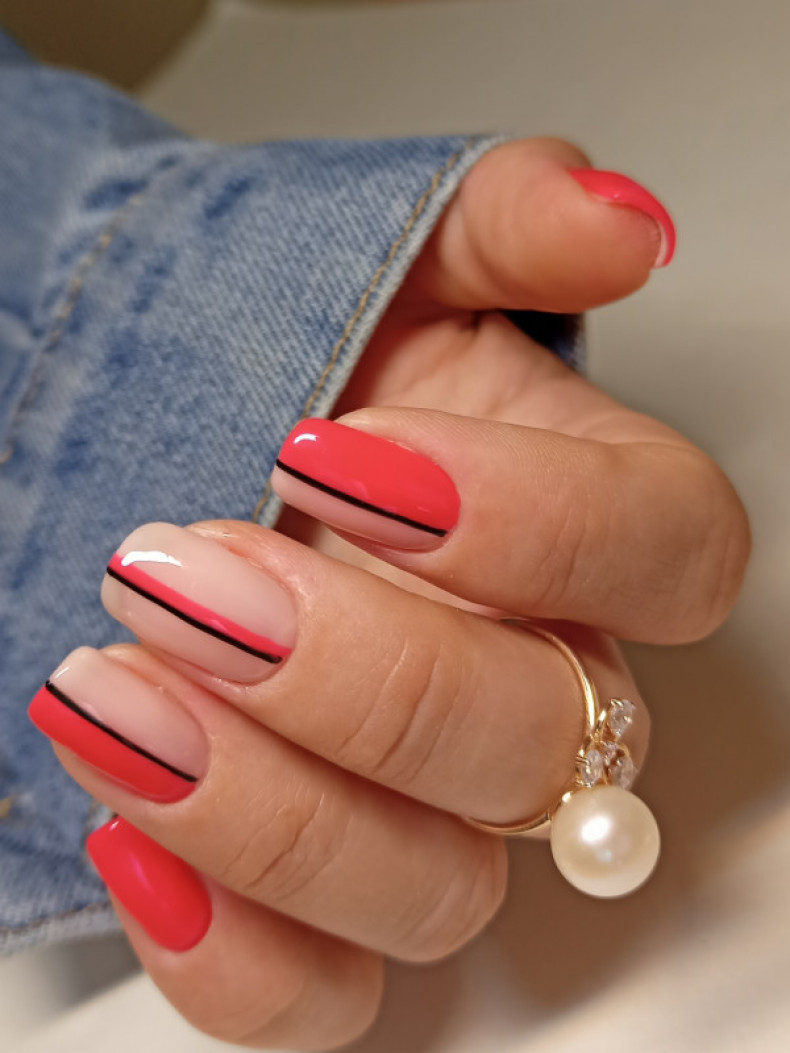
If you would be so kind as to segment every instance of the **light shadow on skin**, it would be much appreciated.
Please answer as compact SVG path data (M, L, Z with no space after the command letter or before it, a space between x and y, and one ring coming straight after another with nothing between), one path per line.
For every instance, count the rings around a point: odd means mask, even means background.
M350 1053L428 1053L432 1050L444 1048L440 1038L452 1021L457 1021L462 984L459 972L460 960L456 957L442 963L424 966L413 966L388 962L383 1005L380 1013L370 1032L356 1043L344 1048Z

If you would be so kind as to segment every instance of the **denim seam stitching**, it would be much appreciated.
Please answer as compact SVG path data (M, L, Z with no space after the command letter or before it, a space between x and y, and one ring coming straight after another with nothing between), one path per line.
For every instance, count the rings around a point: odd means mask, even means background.
M147 192L147 190L132 195L112 217L100 234L91 250L78 262L69 281L63 303L53 318L53 328L43 348L44 353L51 352L59 342L65 330L66 324L73 313L86 280L92 269L110 245L119 231L128 214L138 206Z
M9 431L8 443L0 463L0 468L12 458L15 434L26 411L34 399L42 378L46 356L54 350L64 333L68 321L75 309L86 281L95 266L120 232L128 217L160 182L152 178L145 189L131 196L111 217L98 236L94 244L76 264L69 278L62 302L53 315L50 331L42 347L40 355L26 392L20 402ZM173 168L166 170L165 175L172 174Z
M444 177L456 166L473 141L469 139L463 147L448 159L434 174L430 183L417 202L400 233L391 246L384 262L377 268L363 293L353 314L347 323L341 336L333 348L328 362L302 410L302 418L306 417L335 368L343 348L350 338L373 293L391 266L397 254Z
M75 309L86 280L95 265L110 245L119 231L128 214L136 208L145 195L141 192L130 197L120 209L114 214L99 235L93 246L77 263L69 279L62 303L54 313L51 330L42 348L40 362L55 349L64 332L68 321ZM17 411L16 418L17 424L34 397L40 381L41 366L39 366Z
M445 178L458 164L477 139L470 137L456 153L446 160L440 168L436 170L429 185L418 200L400 232L391 246L385 259L371 277L341 335L332 349L328 361L301 411L299 420L306 418L336 367L342 352L353 334L354 328L366 309L373 293L390 268L417 221ZM264 491L252 512L252 520L257 523L272 492L271 476L269 476Z

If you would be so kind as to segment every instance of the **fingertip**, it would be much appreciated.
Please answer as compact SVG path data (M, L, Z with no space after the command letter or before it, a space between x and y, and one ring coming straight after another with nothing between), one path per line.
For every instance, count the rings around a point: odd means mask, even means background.
M658 238L658 247L654 257L653 268L664 268L671 262L675 253L677 238L675 225L666 207L651 192L631 178L615 172L591 169L570 169L569 174L595 198L600 201L634 209L648 219L657 228Z
M336 939L250 901L212 882L214 920L204 939L185 953L174 953L153 939L116 897L110 896L140 961L162 993L194 1028L220 1041L259 1049L288 1048L319 1051L339 1048L360 1037L372 1026L381 1006L384 978L383 958L371 951Z
M543 139L507 143L489 152L472 169L413 271L412 290L450 307L477 310L506 309L576 313L625 297L643 286L655 266L667 266L675 252L676 234L670 215L660 201L634 181L616 173L593 170L584 154L571 144Z

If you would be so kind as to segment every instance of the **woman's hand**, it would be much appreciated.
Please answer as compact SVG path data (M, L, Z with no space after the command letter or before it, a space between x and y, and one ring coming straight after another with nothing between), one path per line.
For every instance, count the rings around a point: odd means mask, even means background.
M506 823L543 811L568 785L584 722L579 688L567 663L544 638L481 615L481 611L548 620L579 655L603 698L626 696L638 705L627 743L638 766L647 750L648 714L610 634L655 642L692 640L716 627L735 598L748 552L748 528L737 496L713 462L668 428L622 408L531 342L494 308L577 311L628 293L642 284L670 234L640 212L597 200L567 172L587 162L565 144L532 141L495 150L472 172L382 324L344 398L345 426L301 427L285 445L277 483L291 502L337 526L356 548L294 512L287 517L291 538L244 523L151 524L129 536L112 559L103 590L105 606L145 644L69 655L33 703L33 718L55 741L64 766L86 789L124 817L95 835L90 846L141 961L168 997L198 1028L245 1045L324 1049L349 1041L368 1026L380 1002L383 955L423 962L451 953L479 932L500 905L507 883L503 842L467 826L461 816Z

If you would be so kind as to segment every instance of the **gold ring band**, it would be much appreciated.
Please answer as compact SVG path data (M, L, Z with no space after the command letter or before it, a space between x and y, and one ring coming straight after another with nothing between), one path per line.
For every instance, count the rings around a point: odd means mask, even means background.
M660 837L655 819L646 804L629 792L636 774L636 768L622 737L633 722L636 706L626 698L612 698L602 707L594 684L574 651L559 637L529 620L508 618L502 621L520 626L548 642L560 652L572 668L581 689L584 702L585 724L583 739L575 758L575 772L558 801L538 816L512 823L494 823L464 816L466 824L486 833L507 837L522 837L550 827L552 854L559 870L573 886L591 895L608 898L626 895L641 885L654 870L660 851Z
M521 627L549 642L560 652L570 665L582 690L585 713L585 726L583 739L584 745L592 738L600 719L601 711L596 688L574 651L561 639L542 627L527 620L507 618L503 622ZM491 823L465 816L465 821L471 826L486 832L503 836L517 837L538 832L548 827L555 811L568 791L565 791L553 807L532 818L512 823Z

